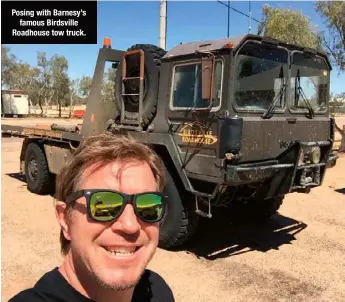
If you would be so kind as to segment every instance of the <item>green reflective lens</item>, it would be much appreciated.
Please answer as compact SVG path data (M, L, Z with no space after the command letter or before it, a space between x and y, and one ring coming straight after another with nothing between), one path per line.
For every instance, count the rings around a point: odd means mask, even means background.
M120 194L112 192L100 192L102 191L92 194L90 202L90 208L91 214L96 220L101 221L105 221L110 220L114 217L117 216L121 209L123 202L123 198Z
M161 196L157 194L151 193L146 193L148 194L144 194L137 196L136 201L136 210L139 216L144 220L149 222L150 221L155 221L161 218L161 216L163 212L163 201Z

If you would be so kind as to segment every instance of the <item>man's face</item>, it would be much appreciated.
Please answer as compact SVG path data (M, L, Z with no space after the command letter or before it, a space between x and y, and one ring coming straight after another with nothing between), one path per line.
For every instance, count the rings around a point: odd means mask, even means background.
M83 196L77 202L72 211L67 234L71 242L70 256L72 257L75 268L85 270L89 273L102 285L114 289L133 287L139 279L146 266L153 256L158 245L159 229L159 223L147 224L137 218L131 205L127 205L121 216L113 222L95 222L89 219L86 213L86 200ZM90 169L86 171L81 189L110 189L129 194L133 194L148 191L156 191L156 183L152 171L146 163L134 163L123 165L116 163L111 163L89 175Z

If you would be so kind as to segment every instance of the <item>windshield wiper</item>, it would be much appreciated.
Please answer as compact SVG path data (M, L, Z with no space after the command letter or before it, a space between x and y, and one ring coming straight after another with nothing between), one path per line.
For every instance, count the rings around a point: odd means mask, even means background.
M297 101L299 100L299 96L301 95L303 100L305 103L307 107L309 115L306 115L307 117L312 119L315 115L314 111L309 101L305 95L305 94L301 86L300 85L300 71L298 68L297 73L296 81L298 82L298 84L297 88L299 92L297 100ZM295 100L296 102L296 98L297 96L295 96Z
M269 108L268 108L266 112L263 113L261 117L264 119L270 118L272 117L276 107L278 101L284 93L287 85L283 83L284 76L283 67L281 67L279 77L282 81L281 88L280 86L280 91L273 101Z
M261 117L264 119L267 119L272 117L275 110L277 104L280 99L280 98L284 93L287 85L282 83L280 91L276 97L273 101L269 108L268 107L267 111L263 113Z

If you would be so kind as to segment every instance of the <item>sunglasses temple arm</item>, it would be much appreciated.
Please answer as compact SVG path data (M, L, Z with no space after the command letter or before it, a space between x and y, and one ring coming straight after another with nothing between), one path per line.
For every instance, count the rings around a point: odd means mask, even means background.
M73 202L82 197L85 195L85 190L81 190L77 191L71 194L67 197L66 202L67 203Z

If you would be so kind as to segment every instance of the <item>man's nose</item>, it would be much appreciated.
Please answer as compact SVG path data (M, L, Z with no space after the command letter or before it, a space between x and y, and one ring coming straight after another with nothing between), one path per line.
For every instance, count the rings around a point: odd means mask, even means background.
M126 206L123 212L112 226L113 231L114 230L120 230L124 232L129 234L133 234L139 231L141 227L138 221L138 219L135 213L132 205L126 205Z

